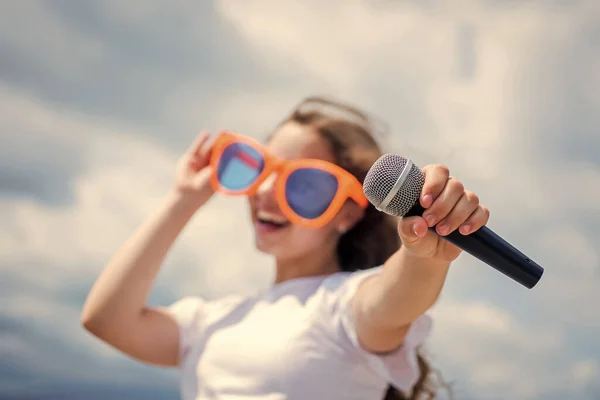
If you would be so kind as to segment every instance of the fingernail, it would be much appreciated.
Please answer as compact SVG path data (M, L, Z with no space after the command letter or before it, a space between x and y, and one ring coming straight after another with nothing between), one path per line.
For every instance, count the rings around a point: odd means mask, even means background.
M423 203L427 206L431 205L432 199L432 195L428 194L425 194L423 197Z
M468 225L463 225L460 229L462 234L468 234L470 232L471 228L471 226L467 224Z
M440 234L445 235L447 233L448 229L448 225L444 224L442 224L438 226L437 229Z
M433 226L435 224L436 220L435 216L431 214L429 214L424 217L429 227Z
M418 236L417 228L417 224L415 223L414 225L413 223L411 228L413 233Z

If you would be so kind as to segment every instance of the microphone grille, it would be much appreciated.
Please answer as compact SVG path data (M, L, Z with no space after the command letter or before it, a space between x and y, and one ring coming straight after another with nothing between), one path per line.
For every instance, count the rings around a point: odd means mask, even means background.
M400 175L407 166L408 160L400 156L393 154L385 154L378 159L370 168L365 178L363 185L363 190L367 198L375 207L379 207L382 202L393 189ZM422 172L416 165L413 164L405 179L395 194L382 211L394 216L402 217L418 202L424 182L424 176Z

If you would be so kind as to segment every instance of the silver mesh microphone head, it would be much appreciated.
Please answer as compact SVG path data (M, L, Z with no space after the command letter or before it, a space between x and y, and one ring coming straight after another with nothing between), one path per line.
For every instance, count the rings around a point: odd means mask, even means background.
M378 159L370 168L365 178L363 185L363 190L367 198L377 209L393 216L402 217L410 210L419 199L424 182L424 175L420 169L411 161L400 156L392 154L385 154Z

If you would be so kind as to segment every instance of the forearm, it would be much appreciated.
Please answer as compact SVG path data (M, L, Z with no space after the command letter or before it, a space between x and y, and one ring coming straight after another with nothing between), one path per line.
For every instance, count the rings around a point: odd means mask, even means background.
M116 323L137 317L142 313L153 283L161 265L169 250L198 207L198 205L171 191L165 198L156 212L144 223L137 230L126 242L111 259L93 286L86 300L82 314L82 321L87 326L92 326Z
M429 309L436 301L441 291L451 262L416 256L402 248L386 261L380 274L365 285L365 306L368 310L372 324L385 328L395 329L405 327Z

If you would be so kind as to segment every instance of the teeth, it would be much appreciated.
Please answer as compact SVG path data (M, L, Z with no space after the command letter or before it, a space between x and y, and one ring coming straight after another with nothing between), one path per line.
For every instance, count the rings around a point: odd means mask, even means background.
M286 219L277 215L269 213L263 211L259 211L257 214L258 219L262 221L270 222L278 224L283 224L288 223Z

